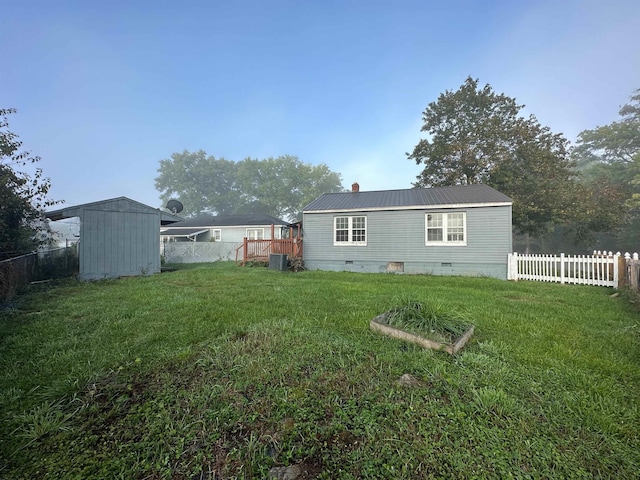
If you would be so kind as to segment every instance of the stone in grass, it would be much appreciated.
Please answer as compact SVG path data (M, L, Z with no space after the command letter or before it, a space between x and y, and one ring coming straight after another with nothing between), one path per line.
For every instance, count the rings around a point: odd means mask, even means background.
M371 330L376 331L384 335L399 339L422 346L423 348L444 351L452 355L456 353L463 347L473 334L475 326L471 325L455 342L449 343L442 343L434 341L389 325L385 322L390 312L386 312L370 320L370 326Z
M397 381L398 385L408 387L415 387L420 386L423 384L419 380L412 375L407 373L405 373Z
M302 474L301 468L296 465L292 465L285 467L274 467L270 469L269 474L269 479L282 480L297 480Z

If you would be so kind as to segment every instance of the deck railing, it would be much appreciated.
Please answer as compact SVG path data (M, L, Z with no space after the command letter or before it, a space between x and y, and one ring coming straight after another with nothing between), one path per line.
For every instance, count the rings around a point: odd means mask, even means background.
M236 252L236 261L240 261L243 265L251 261L269 261L269 254L286 254L291 258L298 258L302 257L302 250L303 246L301 238L273 239L263 239L255 240L244 238L243 244L239 246ZM239 258L241 253L242 259Z

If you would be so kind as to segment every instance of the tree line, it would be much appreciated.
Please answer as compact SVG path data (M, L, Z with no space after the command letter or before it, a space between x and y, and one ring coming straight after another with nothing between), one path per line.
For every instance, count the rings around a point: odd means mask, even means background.
M161 160L155 183L156 188L165 202L172 198L177 198L184 204L184 215L213 214L217 215L251 213L262 213L286 220L293 221L301 219L301 212L304 207L322 193L343 191L341 174L330 170L326 164L313 165L303 162L295 156L286 155L262 160L247 158L238 162L207 155L205 151L190 152L185 150L181 153L173 153L169 159Z

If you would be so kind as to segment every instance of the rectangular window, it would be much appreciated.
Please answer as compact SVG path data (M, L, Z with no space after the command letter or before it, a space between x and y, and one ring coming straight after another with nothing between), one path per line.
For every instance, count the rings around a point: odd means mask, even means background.
M212 239L215 241L221 241L221 230L219 229L213 229L212 234Z
M246 231L246 235L249 240L260 240L264 239L264 228L247 228Z
M342 216L340 217L334 217L334 245L351 245L366 246L367 238L367 216Z
M466 212L453 212L449 213L426 213L426 245L466 245Z

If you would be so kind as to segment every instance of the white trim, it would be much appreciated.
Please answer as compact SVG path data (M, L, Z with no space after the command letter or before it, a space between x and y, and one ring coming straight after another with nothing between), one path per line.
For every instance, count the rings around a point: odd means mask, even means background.
M211 231L211 238L215 241L222 241L222 229L218 228L212 228ZM219 232L219 238L216 238L216 232Z
M433 212L425 213L425 246L429 247L432 246L449 246L453 247L458 246L462 247L467 246L467 215L465 211L455 211L453 212ZM456 213L461 213L463 216L463 241L448 241L446 240L448 232L448 215ZM437 213L442 214L443 226L442 225L443 241L428 241L428 229L427 215Z
M359 212L389 211L406 210L433 210L442 209L465 208L495 207L502 206L512 206L514 202L495 202L493 203L454 204L432 205L423 205L379 207L342 209L320 210L315 210L303 211L303 214L338 213Z
M367 246L368 234L368 220L366 215L337 215L333 217L333 227L332 231L333 239L333 246L344 246L348 247L355 246ZM336 224L338 218L348 218L348 225L347 229L349 241L336 241ZM364 242L360 241L353 241L352 237L354 228L353 227L353 218L364 218L364 234L365 238Z

